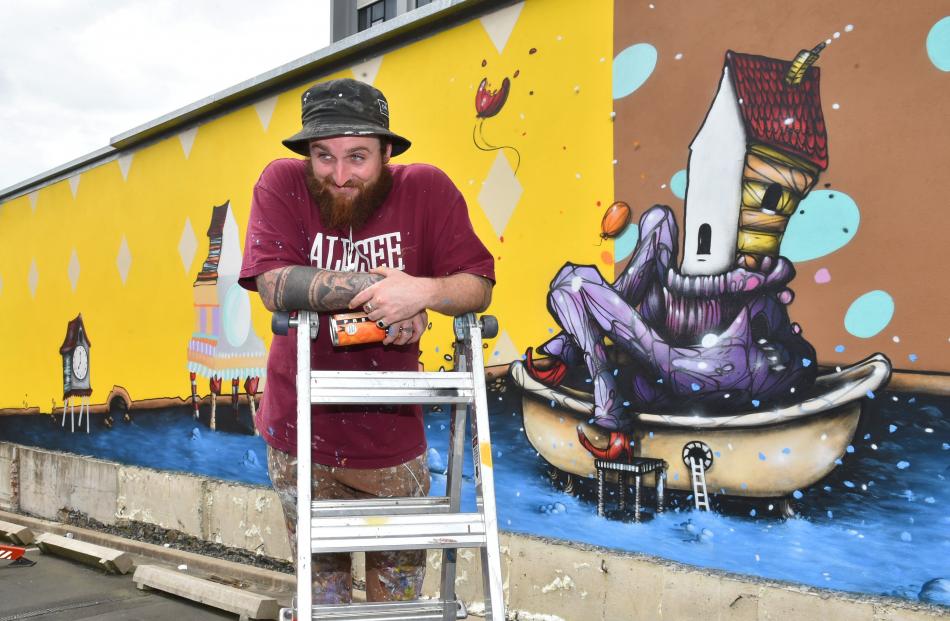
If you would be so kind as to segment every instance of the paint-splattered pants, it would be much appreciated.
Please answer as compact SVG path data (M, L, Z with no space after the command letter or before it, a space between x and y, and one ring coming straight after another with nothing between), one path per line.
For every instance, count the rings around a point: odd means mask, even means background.
M428 495L430 476L424 455L395 467L376 469L360 469L312 465L312 499L354 499L380 497L415 497ZM423 550L366 553L366 592L368 601L404 600L417 598L421 592L425 571L426 554ZM338 604L352 602L351 554L347 553L317 555L312 556L313 598L314 604ZM297 457L268 446L268 468L271 480L281 502L293 557L296 558L296 479Z

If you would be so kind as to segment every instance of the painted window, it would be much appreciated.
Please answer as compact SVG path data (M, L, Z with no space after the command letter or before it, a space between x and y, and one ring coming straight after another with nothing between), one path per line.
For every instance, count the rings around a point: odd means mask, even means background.
M783 187L777 183L772 183L768 187L762 200L761 208L763 211L767 210L774 213L776 211L783 192Z
M711 246L711 226L707 223L703 223L699 228L697 242L697 255L709 255Z

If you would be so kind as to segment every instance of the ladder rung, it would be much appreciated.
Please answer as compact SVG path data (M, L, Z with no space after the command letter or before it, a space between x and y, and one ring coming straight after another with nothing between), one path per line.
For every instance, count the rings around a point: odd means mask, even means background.
M311 548L313 554L348 552L384 551L430 549L481 548L486 545L486 534L480 534L445 536L431 535L424 535L397 537L357 539L350 537L338 539L314 539Z
M390 515L335 517L314 519L311 523L312 551L316 553L339 551L393 550L397 549L479 547L484 546L486 528L483 516L477 512L431 515Z
M467 403L472 401L474 393L474 381L471 373L459 372L438 372L434 373L398 372L319 371L311 372L311 402L322 404L409 404Z
M393 515L424 514L443 514L451 511L449 497L419 497L379 498L352 500L323 500L313 501L311 506L313 518L322 518L338 516L353 516L386 514Z
M313 619L326 620L411 621L442 620L447 606L453 617L458 605L456 601L432 600L410 600L412 601L355 603L347 605L316 605L312 607Z

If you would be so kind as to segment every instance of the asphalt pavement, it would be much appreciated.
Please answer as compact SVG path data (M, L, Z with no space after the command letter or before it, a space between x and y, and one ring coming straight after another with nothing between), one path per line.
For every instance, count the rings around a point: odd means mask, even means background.
M41 553L35 546L27 546L26 557L36 562L34 566L14 566L8 561L0 561L0 621L16 621L34 619L57 621L93 620L100 621L146 621L235 619L236 615L208 607L161 592L138 590L132 579L132 572L125 575L109 574L101 570L62 558Z

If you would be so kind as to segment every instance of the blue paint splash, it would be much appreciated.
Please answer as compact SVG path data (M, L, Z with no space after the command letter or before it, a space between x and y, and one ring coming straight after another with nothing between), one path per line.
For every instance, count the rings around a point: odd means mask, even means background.
M651 45L646 43L639 43L622 50L613 60L613 99L619 99L632 93L642 86L654 71L657 60L657 49Z
M615 262L619 262L632 254L636 247L639 236L639 228L638 224L630 224L624 230L621 235L614 239L614 258Z
M928 56L933 65L940 70L946 72L950 71L950 16L946 16L939 20L930 30L926 39L926 48Z
M860 338L869 338L881 332L890 322L894 314L895 308L894 301L890 294L882 290L875 290L863 294L853 301L845 315L844 326L849 333Z
M677 197L681 199L685 198L687 182L687 169L681 169L672 176L669 182L669 187L672 193Z
M815 190L799 203L798 210L791 218L781 244L781 254L794 262L808 261L831 254L849 243L856 233L860 222L860 210L852 198L845 193L835 190Z

